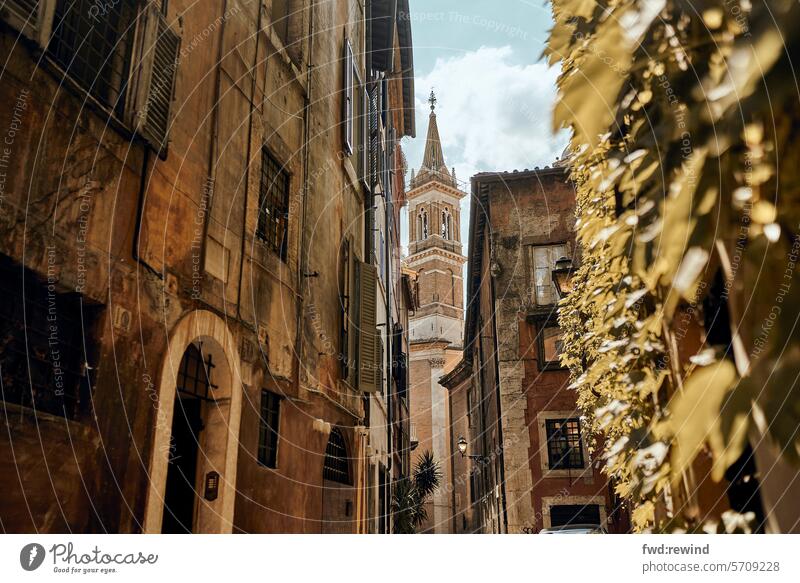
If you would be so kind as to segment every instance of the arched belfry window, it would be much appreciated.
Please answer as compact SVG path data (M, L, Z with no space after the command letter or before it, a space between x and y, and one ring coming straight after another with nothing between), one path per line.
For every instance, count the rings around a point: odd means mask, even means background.
M419 211L418 218L418 239L421 240L427 239L429 235L429 223L427 211L424 208Z
M448 208L442 211L441 233L443 238L448 240L452 239L452 217Z
M351 484L346 444L343 436L341 432L338 428L333 428L329 437L327 445L324 463L323 478L326 480L348 485Z

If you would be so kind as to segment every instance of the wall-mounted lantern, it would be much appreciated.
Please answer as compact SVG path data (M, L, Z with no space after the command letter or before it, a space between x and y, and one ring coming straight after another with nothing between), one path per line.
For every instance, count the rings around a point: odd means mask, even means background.
M552 272L552 278L559 298L562 299L568 295L573 289L573 283L572 281L575 270L571 259L567 257L562 257L556 261L555 268Z

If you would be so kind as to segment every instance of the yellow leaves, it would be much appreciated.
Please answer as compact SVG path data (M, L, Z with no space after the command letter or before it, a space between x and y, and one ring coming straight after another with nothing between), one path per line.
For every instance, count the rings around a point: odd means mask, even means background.
M718 448L725 441L721 436L721 423L719 414L722 408L723 401L737 380L738 376L734 364L729 360L725 359L711 365L695 369L686 380L682 392L673 399L670 419L667 423L668 430L674 437L672 456L673 475L677 476L687 469L697 454L709 438L714 446Z
M641 531L645 529L654 522L655 514L655 506L652 502L648 501L642 504L641 504L634 508L631 517L634 528L637 531Z
M722 8L716 7L705 10L702 15L703 20L705 24L708 28L713 30L718 29L722 25L723 21L724 14Z
M771 202L761 200L753 205L751 213L751 220L752 220L763 225L765 224L774 223L777 217L777 210Z
M560 97L554 110L554 128L571 127L574 132L573 140L579 144L597 145L600 135L606 132L613 120L616 113L616 98L628 74L632 59L632 45L617 20L613 16L598 25L587 49L580 51L571 63L571 69L563 74L559 83Z

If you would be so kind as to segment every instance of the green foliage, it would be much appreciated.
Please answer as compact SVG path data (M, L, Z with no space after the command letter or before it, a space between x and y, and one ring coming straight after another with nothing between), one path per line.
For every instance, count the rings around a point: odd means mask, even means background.
M635 527L642 530L658 527L656 509L700 449L708 444L714 455L713 477L718 479L741 452L748 429L758 419L790 461L800 459L800 390L796 381L800 372L800 290L795 266L800 230L800 165L789 162L800 150L800 103L792 75L791 56L800 54L800 4L792 1L750 2L743 0L553 0L554 25L546 54L552 64L560 60L559 100L554 113L555 126L572 130L570 163L577 190L577 230L583 261L575 277L575 291L561 303L560 322L565 334L564 361L592 429L600 438L607 471L621 495L633 499ZM682 338L679 306L698 306L719 266L725 269L737 353L735 367L730 352L706 350L686 367L677 354Z
M428 517L425 505L428 499L439 486L442 479L442 474L439 464L434 458L430 451L424 451L415 465L412 478L404 477L394 483L392 500L393 528L395 534L414 534L418 527L426 521Z

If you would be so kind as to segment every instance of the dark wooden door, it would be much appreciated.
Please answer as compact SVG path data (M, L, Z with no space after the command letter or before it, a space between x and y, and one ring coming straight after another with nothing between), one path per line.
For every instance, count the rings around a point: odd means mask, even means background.
M202 428L201 408L202 400L195 398L183 398L177 397L175 403L172 426L172 436L165 496L165 506L161 532L168 534L192 532L196 489L195 479L199 446L199 434Z

